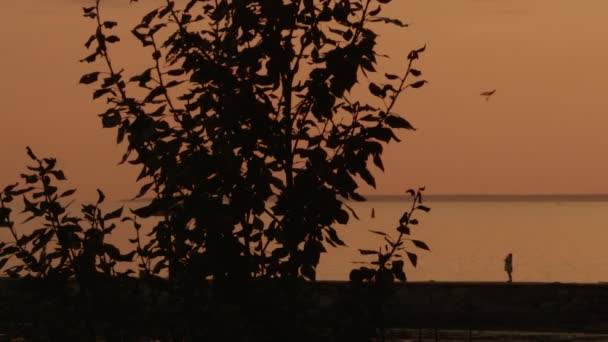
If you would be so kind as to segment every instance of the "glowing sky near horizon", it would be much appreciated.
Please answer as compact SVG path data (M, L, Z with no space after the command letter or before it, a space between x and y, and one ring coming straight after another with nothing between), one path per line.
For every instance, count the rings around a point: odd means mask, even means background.
M425 185L431 193L608 193L608 160L604 157L608 147L605 82L608 77L608 23L605 19L608 2L599 0L395 0L386 13L412 24L407 30L388 27L381 30L380 49L394 58L382 61L378 68L382 72L396 72L402 69L408 50L428 44L419 66L429 83L422 89L408 93L395 110L406 117L419 130L401 134L404 142L390 145L385 154L386 174L377 173L378 193L394 193L406 188ZM16 181L27 163L24 146L29 145L40 154L57 157L73 185L79 187L81 196L95 198L95 188L100 187L115 199L132 197L137 191L134 182L138 169L128 166L116 166L125 147L115 145L115 131L102 129L97 114L103 110L104 103L92 101L92 89L78 84L79 77L97 66L77 63L87 53L82 45L93 29L91 21L81 17L81 7L88 1L66 0L20 0L3 2L0 23L0 186ZM148 56L122 32L123 42L115 52L114 61L134 72L146 64ZM139 17L138 5L125 6L123 1L107 2L106 16L118 21L124 33ZM497 92L488 102L478 93L496 88Z

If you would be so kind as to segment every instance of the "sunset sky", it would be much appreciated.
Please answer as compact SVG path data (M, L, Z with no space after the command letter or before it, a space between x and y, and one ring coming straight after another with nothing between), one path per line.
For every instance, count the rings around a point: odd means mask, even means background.
M402 69L408 50L428 44L419 67L430 84L403 97L396 110L418 128L416 132L400 134L404 141L391 146L385 153L386 174L378 176L378 194L390 194L411 187L426 185L429 193L608 193L608 134L607 101L605 81L608 77L608 23L605 19L608 3L603 0L394 0L386 12L412 25L407 30L390 27L381 29L380 50L392 56L392 60L382 60L379 71L395 73ZM86 53L83 43L94 29L91 21L81 17L81 8L88 1L70 0L20 0L3 2L0 17L0 186L16 181L26 164L25 146L30 145L39 155L56 156L71 182L85 198L92 197L97 186L114 199L129 198L137 192L134 182L138 170L129 166L117 166L125 146L115 145L115 131L102 129L98 115L105 103L92 101L92 88L77 84L81 74L96 70L97 66L77 63ZM106 18L120 22L123 41L114 52L114 61L128 70L138 70L148 62L147 56L125 32L139 18L138 5L126 6L127 0L105 0ZM496 88L496 94L487 102L479 93Z

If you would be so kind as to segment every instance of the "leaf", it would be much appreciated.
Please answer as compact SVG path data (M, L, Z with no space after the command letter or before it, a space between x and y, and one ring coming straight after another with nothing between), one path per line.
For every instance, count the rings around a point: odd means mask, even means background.
M368 136L384 142L389 142L394 136L394 134L390 128L386 127L382 127L376 126L377 127L373 127L366 129L366 134L367 132Z
M10 192L10 195L15 196L21 195L26 193L31 192L29 191L36 189L33 187L29 187L25 188L13 191Z
M148 103L154 101L155 98L161 95L165 94L166 90L165 87L159 86L149 92L149 93L144 100L144 102Z
M97 81L99 76L100 72L95 72L87 74L83 76L82 76L79 82L81 84L91 84Z
M423 84L429 83L425 80L420 80L422 81L413 82L415 83L410 84L410 87L415 88L420 88L425 85Z
M59 180L66 180L66 178L64 172L60 170L54 170L49 172L50 173L55 176L56 179Z
M384 171L384 166L382 160L380 156L380 154L375 154L373 157L373 162L377 167L383 171Z
M55 235L53 230L47 230L42 233L40 238L36 241L32 250L31 251L32 254L36 252L44 247L48 247L47 246L51 238Z
M10 278L18 278L20 275L25 266L23 265L17 265L19 266L14 266L4 271L8 274Z
M123 262L129 262L133 261L133 257L136 255L136 251L131 251L131 252L124 254L120 254L114 258L116 261Z
M399 76L392 74L387 74L389 73L385 74L385 77L390 80L394 80L399 79Z
M316 272L315 268L311 265L303 265L300 269L301 274L308 279L312 281L315 281L316 279Z
M416 77L420 76L422 74L421 71L412 68L412 69L409 70L409 73Z
M97 189L98 197L97 204L101 204L105 199L105 194L99 189Z
M378 253L378 251L362 249L359 249L359 253L362 255L377 255Z
M407 254L409 261L410 259L411 264L415 267L417 266L417 260L418 258L416 254L408 252L405 253Z
M271 254L272 254L272 258L275 260L279 260L284 258L288 256L289 253L288 253L287 249L283 248L276 248L278 249L274 249Z
M95 91L93 95L93 99L96 99L108 93L113 93L112 89L108 88L103 88Z
M106 41L110 43L115 43L120 41L120 38L119 37L115 35L111 35L111 36L106 37Z
M28 155L32 160L36 160L38 159L33 152L29 146L26 146L26 150Z
M168 88L174 87L182 83L183 83L183 81L179 81L173 80L168 83L167 83L165 87Z
M418 246L418 248L430 251L430 249L427 245L427 244L421 241L417 240L412 240L412 241L417 248Z
M147 184L146 184L141 187L140 191L136 197L134 198L140 198L145 195L148 191L154 184L154 182L152 182Z
M95 34L91 35L87 41L85 42L84 46L88 49L90 46L96 39L97 38Z
M19 185L19 183L16 183L6 186L2 192L4 193L8 193L12 191L15 187Z
M408 212L404 212L402 216L399 221L400 224L403 225L408 222L409 217L409 213Z
M85 62L90 63L94 62L99 54L97 51L95 52L81 60L79 61L81 62Z
M355 211L349 206L344 203L342 204L348 209L355 219L359 220L359 218Z
M106 29L110 29L118 25L118 23L113 21L105 21L103 24L103 25Z
M336 244L340 246L346 246L346 245L343 240L340 239L337 233L334 229L330 227L327 231L328 234L331 241Z
M10 256L14 255L21 250L16 246L9 246L7 247L6 247L0 251L0 256Z
M369 85L369 89L371 93L375 96L382 98L384 98L386 95L382 88L380 88L377 84L373 83L370 83Z
M66 191L65 191L58 197L61 198L62 198L70 196L74 194L77 190L75 189L71 189Z
M349 29L348 31L347 29L347 31L343 33L342 37L347 41L351 40L354 35L353 31Z
M185 70L183 69L173 69L168 71L167 74L173 76L179 76L184 74L185 72Z
M402 128L406 129L415 130L415 129L408 121L403 118L402 117L391 114L389 114L385 119L386 124L390 126L392 128Z
M350 194L350 198L354 200L359 202L363 202L366 201L366 198L363 196L357 193L354 192Z
M118 218L122 215L123 209L123 207L121 207L117 209L105 215L104 214L103 220L110 220Z
M122 118L119 111L113 109L103 114L101 114L102 120L102 124L104 128L112 128L117 126L121 123L122 119Z
M366 169L368 168L363 168L359 170L359 174L364 181L371 186L375 188L376 186L375 178L373 176L370 171Z
M5 265L9 259L7 258L4 258L0 259L0 270L2 270L2 269Z
M397 229L398 232L403 234L408 235L410 234L410 230L409 227L401 225Z
M388 236L388 234L384 232L375 230L368 230L372 233L383 236Z
M415 208L426 212L429 212L431 209L428 207L423 205L419 205Z
M379 6L374 10L373 10L368 13L370 16L374 16L378 15L381 11L382 7L380 6Z
M349 220L349 216L347 212L345 210L341 209L335 212L335 219L339 224L343 224L343 225L347 224Z
M406 27L410 26L398 19L389 18L385 17L375 17L370 19L368 19L372 22L383 22L383 23L395 25L403 28Z
M153 274L157 274L163 269L167 268L165 261L159 261L155 266L152 271Z
M45 196L49 196L49 197L56 193L57 189L57 187L52 186L48 185L45 189L44 194Z

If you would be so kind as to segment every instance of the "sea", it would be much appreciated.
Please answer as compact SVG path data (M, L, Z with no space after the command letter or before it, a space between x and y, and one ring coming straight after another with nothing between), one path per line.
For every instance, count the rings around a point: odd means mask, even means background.
M405 257L405 272L409 281L499 282L508 280L504 267L504 259L508 253L513 253L513 281L520 282L608 283L608 195L429 195L423 197L423 204L432 209L428 212L416 211L414 216L420 223L411 227L411 232L404 246L408 252L418 254L415 268ZM377 250L386 244L383 237L369 230L382 231L396 238L398 222L404 212L411 208L411 198L406 195L380 196L369 195L366 202L346 202L357 213L358 219L351 216L349 223L335 227L347 247L327 247L327 252L322 255L317 270L317 280L347 280L351 270L375 260L368 255L360 255L359 249ZM135 232L127 222L120 223L110 240L123 250L132 248L127 239L135 237ZM143 203L115 202L105 206L109 210L121 206L136 208ZM24 225L22 232L40 227L40 221L33 220ZM7 229L0 230L0 242L13 240ZM423 241L430 247L429 251L416 248L411 240ZM155 218L141 221L144 231L154 226ZM79 206L74 203L70 211L76 215ZM14 222L22 222L27 217L19 215Z
M412 226L410 239L423 241L430 247L430 251L417 249L410 240L405 245L408 251L416 253L418 257L416 268L406 261L406 276L412 281L504 281L508 278L504 268L504 259L508 253L513 253L513 280L519 282L542 282L589 283L608 282L608 195L436 195L423 197L424 204L431 208L430 212L417 211L414 217L420 222L417 226ZM362 266L354 262L366 262L374 259L359 254L358 249L376 249L384 244L383 237L369 231L378 230L397 236L396 227L403 212L411 207L411 200L405 196L368 196L368 202L349 203L358 214L359 220L351 219L348 224L337 229L348 247L330 248L322 258L318 270L318 278L324 280L346 280L352 268Z

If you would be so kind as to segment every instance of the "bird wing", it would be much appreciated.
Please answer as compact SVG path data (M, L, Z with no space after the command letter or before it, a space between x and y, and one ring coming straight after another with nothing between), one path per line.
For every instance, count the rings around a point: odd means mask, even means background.
M495 90L483 92L479 95L484 96L489 96L493 95L496 91L496 89L493 89Z

